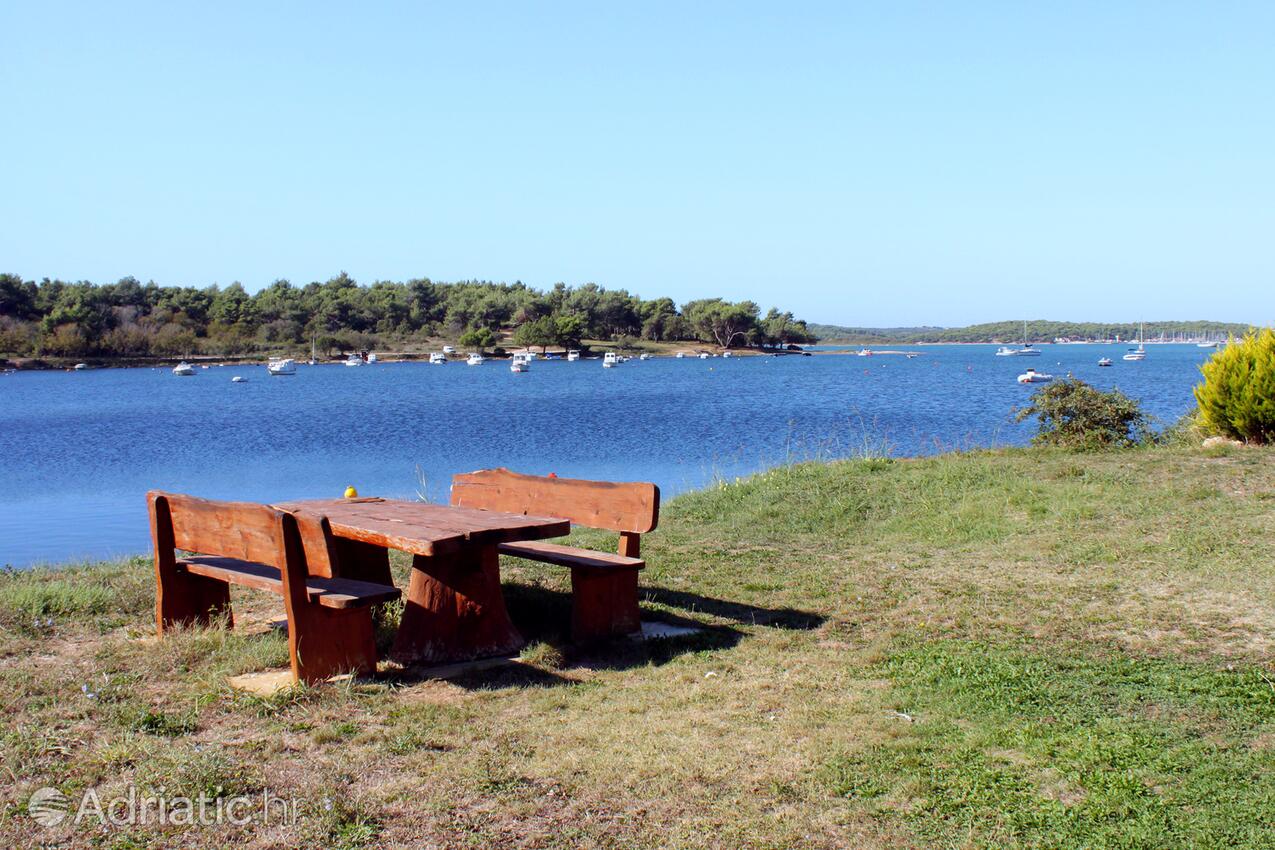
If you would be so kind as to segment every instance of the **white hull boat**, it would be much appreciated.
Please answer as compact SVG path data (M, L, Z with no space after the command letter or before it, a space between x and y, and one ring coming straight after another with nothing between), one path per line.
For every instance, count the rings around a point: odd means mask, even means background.
M476 366L481 365L485 362L485 358L480 354L475 352L470 354L467 358L466 363L470 366Z
M1109 358L1104 357L1099 360L1097 365L1101 367L1109 367L1113 366L1113 361Z
M566 358L568 362L574 362L580 360L580 352L577 350L569 350L567 353Z
M996 356L1040 356L1041 352L1030 345L1027 340L1027 322L1023 322L1023 344L1021 348L1014 348L1007 346L1003 346L995 352Z
M524 354L515 354L512 359L510 365L510 371L514 373L524 373L529 371L530 365L530 357Z
M289 358L284 358L280 359L271 359L267 365L268 373L273 376L287 376L296 374L296 364L294 360Z
M1036 372L1034 369L1028 369L1025 373L1021 374L1017 377L1017 381L1022 384L1043 383L1049 382L1054 379L1054 375Z
M344 365L348 367L360 367L364 365L363 359L357 353L351 353L344 362Z
M1144 334L1143 325L1140 323L1139 343L1138 347L1125 354L1122 359L1126 361L1141 361L1146 359L1146 353L1144 343Z
M447 361L446 355L441 352L432 352L429 356L429 363L432 365L446 365Z
M183 361L172 369L172 373L176 376L193 376L195 373L194 368L189 364Z
M603 368L614 368L619 362L617 355L613 352L605 352L603 359Z

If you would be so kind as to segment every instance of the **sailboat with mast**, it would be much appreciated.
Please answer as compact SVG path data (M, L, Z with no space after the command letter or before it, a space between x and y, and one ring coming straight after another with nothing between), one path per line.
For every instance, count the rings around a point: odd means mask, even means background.
M1144 323L1140 323L1139 344L1136 349L1131 349L1121 358L1126 361L1143 361L1146 357L1146 353L1144 345Z
M1022 348L1015 348L1007 346L1003 346L995 352L996 356L1040 356L1042 351L1031 346L1027 341L1027 320L1023 321L1023 344Z

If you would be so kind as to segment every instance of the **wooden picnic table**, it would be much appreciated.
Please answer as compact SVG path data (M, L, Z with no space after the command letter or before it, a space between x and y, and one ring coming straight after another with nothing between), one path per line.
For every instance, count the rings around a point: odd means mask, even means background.
M388 563L389 548L413 554L412 572L404 601L404 611L390 657L403 663L447 663L510 653L524 646L523 638L510 620L501 590L497 546L501 543L563 536L570 532L569 520L418 502L373 498L292 501L275 504L276 508L314 510L327 516L339 550L340 577L393 585Z

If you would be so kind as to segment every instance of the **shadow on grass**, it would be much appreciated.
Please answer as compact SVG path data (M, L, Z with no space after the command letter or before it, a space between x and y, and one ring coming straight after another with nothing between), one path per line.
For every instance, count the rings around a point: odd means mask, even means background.
M745 625L754 625L791 630L813 630L823 624L826 618L821 615L790 608L767 608L680 591L657 587L650 587L642 590L642 599L646 602L679 609L692 613L703 613Z

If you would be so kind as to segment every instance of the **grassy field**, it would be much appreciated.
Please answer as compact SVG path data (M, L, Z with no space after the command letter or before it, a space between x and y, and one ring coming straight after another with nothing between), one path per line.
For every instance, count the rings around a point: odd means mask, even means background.
M7 718L0 741L0 846L211 847L1145 848L1275 847L1275 452L1261 449L1175 447L1086 455L1030 450L787 467L674 499L644 547L650 566L642 576L646 617L704 626L697 636L579 651L562 640L569 602L564 571L510 561L504 575L513 616L533 641L522 665L441 683L389 668L379 680L291 690L265 701L228 690L224 676L285 664L285 643L263 624L278 614L276 599L243 595L238 629L194 631L157 643L151 637L152 573L144 560L0 576L0 703ZM178 828L40 826L27 815L27 799L40 786L54 786L74 799L91 787L105 799L132 783L142 792L195 796L269 793L301 801L298 822Z

